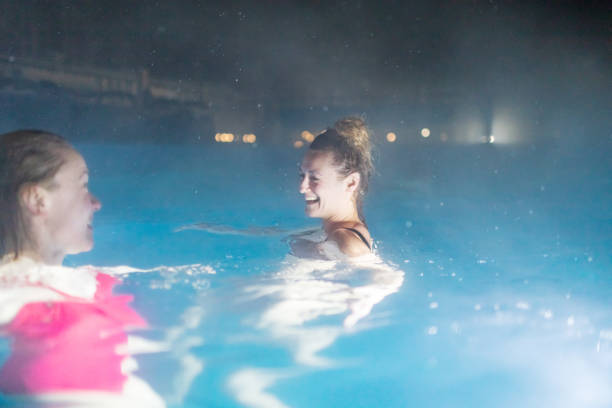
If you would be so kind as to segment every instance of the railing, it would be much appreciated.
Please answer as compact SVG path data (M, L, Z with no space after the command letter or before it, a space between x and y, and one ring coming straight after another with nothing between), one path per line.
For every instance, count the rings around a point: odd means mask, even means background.
M150 99L191 105L200 109L207 109L213 99L220 100L234 99L229 91L221 89L215 85L209 86L205 84L192 81L157 79L150 76L147 70L134 71L116 70L77 66L49 61L9 57L0 55L0 78L18 83L18 81L27 81L42 84L48 84L80 94L90 95L95 94L103 100L112 101L113 97L105 98L105 95L128 98L137 103Z

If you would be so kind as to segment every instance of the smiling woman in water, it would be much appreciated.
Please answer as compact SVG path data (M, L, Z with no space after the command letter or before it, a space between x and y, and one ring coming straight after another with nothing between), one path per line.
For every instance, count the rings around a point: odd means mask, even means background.
M296 256L329 258L328 243L334 244L344 256L353 257L372 253L372 242L363 213L363 199L367 191L369 178L373 170L371 151L370 135L363 119L356 117L348 117L340 120L316 137L304 157L300 167L300 181L299 190L305 200L305 211L307 216L322 219L324 235L318 239L313 239L304 235L292 237L291 243L292 251Z

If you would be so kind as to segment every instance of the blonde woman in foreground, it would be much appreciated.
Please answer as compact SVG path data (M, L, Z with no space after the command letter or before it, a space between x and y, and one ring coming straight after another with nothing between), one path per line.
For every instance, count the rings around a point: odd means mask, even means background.
M65 256L91 250L93 246L93 215L102 205L88 190L88 168L82 156L62 137L44 131L21 130L0 135L0 333L11 340L10 354L0 369L0 402L2 406L122 407L135 406L163 407L164 403L146 383L130 374L134 367L127 351L126 327L145 327L147 322L129 306L131 295L113 295L112 288L118 282L116 278L92 269L74 269L61 266Z

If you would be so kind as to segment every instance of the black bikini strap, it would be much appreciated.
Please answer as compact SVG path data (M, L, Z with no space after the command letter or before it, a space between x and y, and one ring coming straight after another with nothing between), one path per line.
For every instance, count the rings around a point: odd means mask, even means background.
M342 228L351 231L357 235L366 245L371 252L371 246L363 234L356 229L352 228L344 227Z

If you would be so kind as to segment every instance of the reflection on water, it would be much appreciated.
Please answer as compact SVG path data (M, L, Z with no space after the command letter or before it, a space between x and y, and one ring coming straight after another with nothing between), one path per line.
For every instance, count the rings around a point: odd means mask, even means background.
M484 373L483 377L505 374L512 376L507 381L513 390L512 395L502 394L498 406L503 407L522 406L533 407L545 405L559 407L607 407L612 399L612 394L609 384L612 377L612 353L598 346L608 344L597 327L601 322L599 307L585 303L583 299L575 299L568 294L555 293L550 282L546 282L548 287L531 282L537 288L516 290L509 287L502 291L497 290L471 299L454 294L440 294L441 305L454 305L454 311L438 318L437 323L441 329L440 335L454 339L456 358L463 373ZM449 367L441 361L434 371L442 372Z
M135 336L129 336L127 348L131 353L154 353L163 354L162 360L173 362L172 369L168 371L162 376L164 384L162 396L168 404L177 405L182 405L195 379L204 370L204 361L202 357L194 354L193 349L204 344L204 339L201 333L196 332L200 327L205 316L205 309L198 301L197 295L186 308L181 312L177 322L165 327L161 327L161 336L157 341ZM129 279L133 282L145 282L145 275L148 282L148 288L153 292L147 291L148 297L155 297L155 291L164 291L179 290L179 284L185 284L202 296L210 286L209 277L217 273L210 265L192 264L173 266L159 266L148 269L140 269L128 266L104 267L100 269L107 273L120 276L125 280Z
M297 367L330 367L341 363L318 354L323 350L333 344L337 338L365 328L357 324L369 314L373 307L387 296L398 291L404 281L404 273L384 263L374 255L368 255L351 261L343 261L302 259L288 256L283 269L268 279L255 282L244 289L244 303L265 300L266 307L253 320L253 326L271 341L280 343L289 349L298 366L291 369L273 369L254 367L244 367L231 375L228 384L236 399L247 406L258 407L282 407L286 406L267 390L280 379L296 375ZM329 319L336 316L343 320Z

